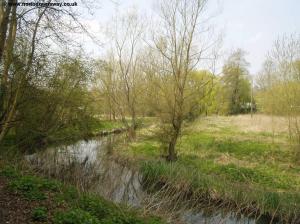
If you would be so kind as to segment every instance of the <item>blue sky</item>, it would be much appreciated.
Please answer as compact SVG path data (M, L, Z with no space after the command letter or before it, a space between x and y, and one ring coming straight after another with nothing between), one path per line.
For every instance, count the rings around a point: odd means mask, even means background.
M300 33L300 0L210 0L208 4L208 13L212 13L216 15L213 20L216 30L223 33L223 57L225 58L232 49L240 48L244 49L248 53L246 58L250 64L249 70L252 74L256 74L260 69L266 55L267 51L271 49L274 40L279 36L285 34ZM155 14L155 5L158 0L102 0L100 8L94 11L94 15L89 17L88 22L93 30L100 35L104 26L105 22L110 20L115 10L117 2L120 10L126 9L132 7L139 9L144 14ZM95 53L95 48L92 48L91 52Z
M300 32L300 0L223 0L221 3L223 8L222 12L217 19L219 27L223 23L225 28L224 47L228 49L233 48L240 47L248 52L247 59L251 65L249 69L252 73L256 73L259 70L267 52L272 47L273 41L277 39L280 35Z

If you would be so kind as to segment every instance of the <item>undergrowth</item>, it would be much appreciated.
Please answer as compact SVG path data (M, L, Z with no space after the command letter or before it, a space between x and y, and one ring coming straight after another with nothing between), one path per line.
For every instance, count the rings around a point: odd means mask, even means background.
M88 193L82 193L73 187L65 185L58 181L40 177L28 172L24 173L12 167L0 165L0 176L6 178L8 182L7 188L9 192L25 199L25 200L38 202L40 201L49 200L56 206L44 207L36 207L32 210L31 219L34 221L44 222L49 216L52 224L57 224L162 224L163 222L160 218L156 217L143 216L138 212L112 203L100 197L100 196ZM58 209L54 211L49 211L54 207ZM50 216L53 212L53 217Z

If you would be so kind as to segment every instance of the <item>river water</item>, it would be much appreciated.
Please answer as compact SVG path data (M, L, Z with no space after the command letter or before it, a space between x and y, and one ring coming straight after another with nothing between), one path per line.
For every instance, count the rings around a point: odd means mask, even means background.
M73 144L49 148L43 152L25 156L31 165L48 175L70 182L85 191L90 191L99 194L105 198L112 201L143 209L152 212L161 212L162 206L158 206L165 200L159 198L153 193L146 192L143 188L142 177L138 170L132 168L127 164L123 162L118 162L112 159L111 154L114 149L114 145L119 141L126 141L126 138L121 134L95 138L87 141L82 140ZM258 221L252 218L248 218L241 215L237 215L232 212L216 211L208 213L201 210L191 209L187 208L168 211L170 223L203 224L209 223L216 224L224 223L225 224L243 224L268 223L262 220Z

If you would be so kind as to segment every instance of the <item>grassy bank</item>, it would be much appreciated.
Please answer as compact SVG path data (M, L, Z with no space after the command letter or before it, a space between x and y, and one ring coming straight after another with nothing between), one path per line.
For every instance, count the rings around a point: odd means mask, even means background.
M1 213L0 222L7 223L38 223L67 224L156 224L160 224L164 223L159 218L155 217L144 216L139 212L120 206L111 203L98 196L86 193L81 193L73 187L65 185L57 181L40 177L31 172L21 172L17 169L0 163L0 197Z
M207 206L211 204L220 207L226 207L258 216L263 214L280 219L288 223L295 222L300 218L300 165L296 159L295 152L292 145L288 144L286 131L284 125L270 125L270 117L258 116L251 118L247 115L234 117L212 117L200 119L192 123L186 123L182 135L178 143L178 149L179 159L173 163L166 163L161 156L164 153L157 137L157 128L155 124L150 128L140 130L137 141L120 147L121 154L138 162L146 181L157 188L157 183L161 188L162 183L169 186L166 194L173 195L177 192L182 192L182 198L187 198L192 201L198 201L194 204ZM278 123L283 122L278 118Z

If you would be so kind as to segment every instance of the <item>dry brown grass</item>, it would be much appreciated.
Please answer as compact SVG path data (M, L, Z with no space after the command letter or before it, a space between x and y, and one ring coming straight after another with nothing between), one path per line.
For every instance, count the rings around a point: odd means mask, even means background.
M272 116L260 114L256 114L251 117L251 115L220 116L201 117L192 123L187 124L184 129L184 133L198 133L196 132L208 133L216 138L222 139L225 138L233 138L240 141L245 140L252 140L270 143L276 143L289 144L288 136L289 136L288 120L286 118L278 116Z
M244 115L230 116L229 119L232 124L237 127L241 130L244 131L259 132L282 133L288 133L288 126L287 121L284 117L276 116L272 116L260 114L256 114L251 117L251 115Z
M218 116L202 117L188 126L187 131L207 131L212 132L219 131L223 129L229 128L238 132L267 133L277 135L283 135L288 134L288 122L285 117L276 116L272 116L260 114L256 114L251 117L251 115L246 115L224 116Z

